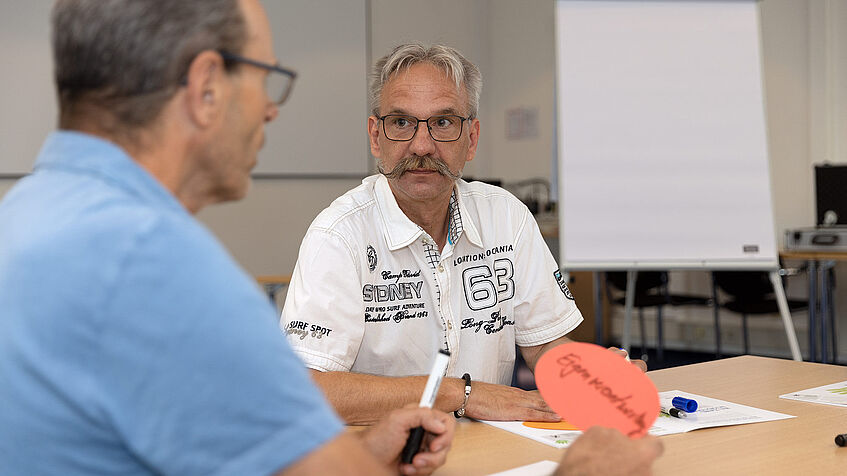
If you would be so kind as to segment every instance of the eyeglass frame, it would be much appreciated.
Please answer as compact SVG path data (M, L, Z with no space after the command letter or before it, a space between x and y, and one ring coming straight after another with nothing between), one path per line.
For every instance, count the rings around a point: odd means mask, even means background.
M252 59L223 50L217 51L225 61L229 61L247 64L252 66L261 68L266 70L270 73L277 73L288 77L289 81L288 85L282 94L281 98L274 101L277 106L281 105L287 100L291 93L297 74L295 71L283 67L276 64L271 64Z
M438 142L446 143L458 141L462 136L464 122L471 120L473 116L464 117L457 114L437 114L425 119L420 119L415 116L407 114L390 113L382 116L376 115L377 120L383 122L383 133L388 140L398 142L408 142L414 139L420 124L422 122L426 123L428 132L433 141ZM435 138L432 133L432 127L430 126L428 121L433 118L442 117L447 117L445 116L462 118L460 125L460 130L456 139L450 140L440 140ZM415 125L414 131L409 139L391 139L386 132L384 119L390 116L398 116L412 118L418 122Z

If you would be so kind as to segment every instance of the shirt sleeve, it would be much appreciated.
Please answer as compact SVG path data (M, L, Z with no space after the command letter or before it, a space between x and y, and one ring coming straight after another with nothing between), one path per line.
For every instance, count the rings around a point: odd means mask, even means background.
M274 309L256 285L205 230L174 228L161 223L142 235L127 259L106 310L106 315L121 316L103 330L97 385L108 398L105 408L106 417L130 450L157 474L176 475L199 475L218 474L265 475L281 470L342 432L341 423L277 329Z
M565 281L541 234L536 222L528 210L523 209L522 223L516 236L515 281L522 284L516 290L515 314L516 318L516 343L520 346L526 347L544 344L565 335L573 330L582 322L583 318Z
M339 233L319 228L310 228L303 240L280 320L280 326L294 350L308 367L321 371L349 371L355 362L364 334L363 302L361 294L362 286L357 264L357 255L344 237Z

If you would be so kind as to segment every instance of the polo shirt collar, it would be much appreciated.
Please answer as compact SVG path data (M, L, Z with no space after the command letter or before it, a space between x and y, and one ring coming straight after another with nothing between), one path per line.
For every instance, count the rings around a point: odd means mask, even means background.
M376 205L382 217L383 234L390 250L396 250L408 246L421 236L425 232L422 228L410 220L400 208L385 176L379 173L374 184ZM482 244L477 226L471 219L471 215L467 212L460 193L455 187L453 193L456 197L463 229L459 239L465 235L471 243L481 248ZM467 184L463 180L457 180L457 187L461 188Z
M374 187L375 191L375 198L378 209L382 217L383 234L388 245L389 249L393 251L407 246L416 240L420 235L424 233L423 229L409 219L399 207L389 185L387 178L380 173L376 178Z
M470 243L480 248L483 247L478 225L474 220L474 215L469 212L464 202L465 191L468 185L464 180L459 179L456 183L456 188L454 192L456 196L457 200L463 228L462 236L466 237Z
M81 173L99 178L113 185L129 192L146 202L187 214L188 212L178 200L154 177L134 160L119 146L100 137L75 131L59 130L51 133L44 142L34 166L34 173L43 170L56 170Z

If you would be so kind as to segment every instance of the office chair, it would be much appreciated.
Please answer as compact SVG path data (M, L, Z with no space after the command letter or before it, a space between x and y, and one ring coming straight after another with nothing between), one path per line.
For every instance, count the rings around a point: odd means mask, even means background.
M720 336L718 311L721 307L742 315L743 350L745 355L749 353L749 342L748 315L756 315L779 314L779 308L768 272L758 271L712 271L713 287L720 290L731 298L727 302L720 302L716 291L714 297L714 305L716 333L716 353L720 358ZM788 306L790 313L808 309L808 302L804 300L787 299Z
M638 271L636 275L635 293L633 307L638 310L639 327L641 338L641 353L646 355L646 332L643 311L645 307L656 307L657 327L656 357L659 362L664 362L663 327L663 307L669 305L675 306L684 305L706 305L711 301L707 298L696 296L669 294L668 289L668 271ZM627 278L627 272L606 272L606 290L609 301L625 306L625 297ZM617 296L613 295L612 288L616 290Z

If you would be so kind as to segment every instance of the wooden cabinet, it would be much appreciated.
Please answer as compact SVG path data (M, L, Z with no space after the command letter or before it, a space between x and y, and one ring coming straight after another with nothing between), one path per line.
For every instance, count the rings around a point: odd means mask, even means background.
M568 286L574 296L576 303L584 318L584 322L568 335L573 339L582 342L595 342L595 289L594 276L595 272L589 271L575 271L570 273L570 279ZM604 293L602 306L604 311L602 317L604 323L603 327L605 335L603 341L607 338L609 326L609 306Z

